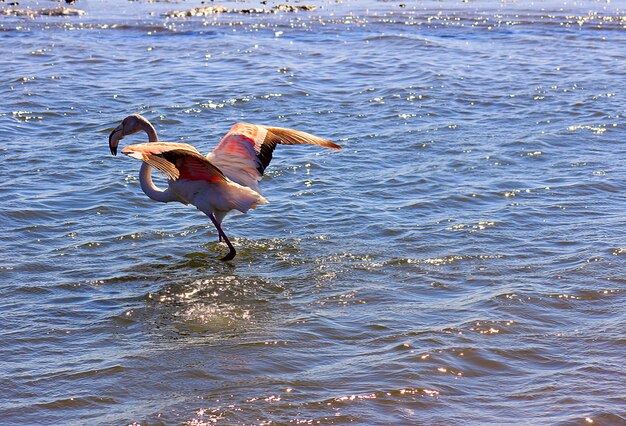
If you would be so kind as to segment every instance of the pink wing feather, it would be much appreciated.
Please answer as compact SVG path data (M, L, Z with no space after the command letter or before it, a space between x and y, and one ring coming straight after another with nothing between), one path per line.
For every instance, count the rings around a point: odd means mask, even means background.
M329 140L318 137L308 133L290 129L271 127L246 123L237 123L230 130L211 153L206 157L216 165L231 179L243 185L258 189L258 183L261 179L265 170L272 158L272 154L277 144L312 144L333 149L341 149L341 147Z
M121 152L130 156L141 160L152 166L166 175L169 179L176 180L180 179L193 180L200 180L212 182L220 182L225 181L225 177L221 170L214 165L197 151L192 145L180 143L153 142L149 143L131 145L124 148Z

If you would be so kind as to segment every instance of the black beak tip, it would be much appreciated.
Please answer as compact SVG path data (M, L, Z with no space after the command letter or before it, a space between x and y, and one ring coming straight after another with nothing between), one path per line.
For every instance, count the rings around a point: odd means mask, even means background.
M113 146L112 142L112 138L116 131L115 129L109 136L109 144L110 150L112 155L115 156L117 155L117 146Z

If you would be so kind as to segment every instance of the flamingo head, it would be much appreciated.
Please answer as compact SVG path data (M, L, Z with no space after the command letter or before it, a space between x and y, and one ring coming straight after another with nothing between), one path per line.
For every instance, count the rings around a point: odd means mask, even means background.
M152 125L143 116L136 114L127 116L109 135L109 145L112 155L116 155L120 139L121 140L126 136L136 133L142 130L148 132Z

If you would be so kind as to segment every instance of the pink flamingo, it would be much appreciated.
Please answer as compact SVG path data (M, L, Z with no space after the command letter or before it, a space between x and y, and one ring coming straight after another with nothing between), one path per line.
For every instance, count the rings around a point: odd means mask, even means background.
M142 161L139 178L142 190L151 199L161 202L170 202L175 201L193 205L208 216L218 231L219 240L225 242L229 248L229 253L219 260L227 261L235 258L236 250L222 229L221 222L230 211L237 210L244 213L258 205L268 203L260 193L259 182L271 160L273 151L277 144L311 144L333 149L341 149L341 147L329 140L296 130L243 123L236 123L210 154L205 157L192 145L180 143L159 142L156 131L150 122L142 116L134 114L125 118L120 125L113 130L109 137L109 146L112 154L116 155L119 141L126 136L143 130L148 134L149 143L136 144L125 147L121 152ZM151 166L168 176L168 187L163 191L153 183L151 175Z

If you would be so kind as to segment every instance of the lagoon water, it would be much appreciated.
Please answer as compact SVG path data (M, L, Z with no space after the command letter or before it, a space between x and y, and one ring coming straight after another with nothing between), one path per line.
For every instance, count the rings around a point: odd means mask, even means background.
M70 7L88 12L81 16L0 16L0 423L61 425L282 424L519 424L626 425L626 275L626 90L626 13L621 2L444 2L312 1L317 10L268 14L229 13L184 19L165 18L164 13L200 6L200 2L143 2L80 0ZM109 155L107 134L129 113L142 113L155 124L161 140L189 142L208 153L234 122L245 121L301 129L336 141L345 147L339 153L310 146L279 146L262 184L269 203L245 215L233 214L223 222L240 254L229 264L217 259L227 251L207 218L192 207L151 202L139 189L137 161ZM39 9L58 5L43 0L0 9ZM233 8L274 6L267 3L221 3ZM142 142L144 134L126 138L123 143Z

